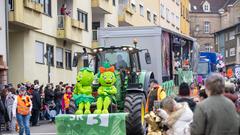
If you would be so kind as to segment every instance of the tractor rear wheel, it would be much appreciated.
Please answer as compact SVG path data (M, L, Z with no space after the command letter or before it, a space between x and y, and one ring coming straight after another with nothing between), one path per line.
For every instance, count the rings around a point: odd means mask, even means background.
M144 135L146 131L146 124L144 120L145 111L145 107L146 101L145 97L143 93L127 93L125 99L124 108L124 112L130 113L129 114L126 120L126 124L127 134L130 135Z

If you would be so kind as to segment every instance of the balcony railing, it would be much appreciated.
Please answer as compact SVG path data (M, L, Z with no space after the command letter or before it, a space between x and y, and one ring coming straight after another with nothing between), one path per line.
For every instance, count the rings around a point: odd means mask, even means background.
M20 27L22 27L30 29L41 29L42 27L42 19L43 5L35 1L29 0L8 0L9 12L8 17L9 15L9 22Z
M67 40L73 42L81 42L82 38L81 39L82 33L81 35L83 28L84 30L84 23L81 22L81 21L73 19L72 17L64 15L59 15L58 18L58 22L57 37L60 39Z

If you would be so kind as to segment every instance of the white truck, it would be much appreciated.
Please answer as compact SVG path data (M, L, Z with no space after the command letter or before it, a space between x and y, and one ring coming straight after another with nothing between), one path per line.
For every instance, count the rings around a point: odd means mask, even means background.
M114 46L116 47L126 45L134 45L133 41L137 41L136 47L142 49L147 49L151 55L151 64L146 64L145 59L144 53L140 54L140 62L143 70L153 71L155 79L157 79L160 83L168 80L172 80L176 74L176 68L180 67L181 68L187 65L194 72L196 72L196 69L198 57L198 46L194 38L177 33L176 33L158 26L145 26L143 27L120 27L100 28L98 31L98 35L99 47L107 47Z

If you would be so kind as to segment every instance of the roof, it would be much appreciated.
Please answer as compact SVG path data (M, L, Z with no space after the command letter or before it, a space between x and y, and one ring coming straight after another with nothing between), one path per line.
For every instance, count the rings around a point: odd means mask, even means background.
M225 9L229 6L227 5L232 5L238 0L190 0L191 6L191 12L204 12L203 9L202 5L203 5L205 1L208 1L210 4L210 11L212 12L205 12L208 13L218 13L219 9L223 8Z
M228 27L215 32L215 33L219 33L224 31L235 27L240 26L240 23L239 23L232 25Z

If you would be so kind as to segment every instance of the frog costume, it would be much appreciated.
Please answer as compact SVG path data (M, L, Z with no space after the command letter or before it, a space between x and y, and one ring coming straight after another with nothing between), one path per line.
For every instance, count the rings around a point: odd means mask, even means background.
M98 94L99 96L97 100L97 108L94 112L95 114L99 114L104 113L102 114L109 113L108 108L111 102L111 97L118 92L117 91L116 87L114 85L116 81L116 78L114 72L115 70L113 66L109 66L111 65L109 63L105 63L104 66L99 68L100 74L99 78L99 82L101 85L98 89Z
M81 114L89 114L91 113L90 108L92 102L94 102L94 97L92 95L92 89L91 85L94 79L94 75L93 70L87 67L83 67L85 68L81 68L77 75L77 81L76 85L74 89L74 93L73 97L75 101L75 103L78 107L78 110L74 113L78 115ZM83 110L85 107L85 111L83 113Z

